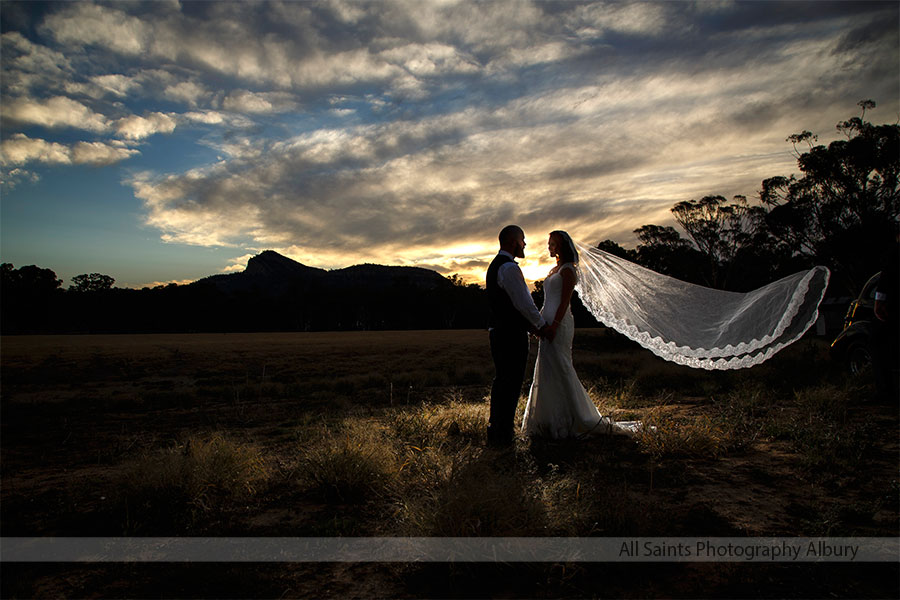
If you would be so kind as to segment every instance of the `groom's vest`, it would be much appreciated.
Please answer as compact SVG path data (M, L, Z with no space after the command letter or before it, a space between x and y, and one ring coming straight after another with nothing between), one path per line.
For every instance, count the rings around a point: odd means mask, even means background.
M500 267L506 263L515 262L509 257L499 253L489 266L486 276L486 288L488 296L490 312L489 321L489 327L497 329L519 331L528 331L529 323L515 307L506 291L499 286L497 279Z

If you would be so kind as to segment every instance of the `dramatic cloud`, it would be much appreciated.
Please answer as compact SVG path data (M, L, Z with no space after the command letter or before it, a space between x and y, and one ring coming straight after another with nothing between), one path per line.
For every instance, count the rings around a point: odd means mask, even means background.
M247 254L242 256L234 258L232 262L226 267L221 271L225 273L242 272L246 267L249 260L255 256L254 254Z
M225 97L222 104L224 110L242 113L259 113L286 112L296 108L297 104L289 94L279 93L255 93L245 90L235 90Z
M99 142L79 142L72 147L72 162L75 164L89 164L99 166L110 165L126 159L140 153L137 150L124 147L112 146Z
M52 32L57 41L69 47L82 47L92 45L104 47L116 52L128 55L136 55L145 51L150 43L154 42L154 28L152 24L115 9L89 3L71 3L63 10L48 16L43 25Z
M139 140L148 137L157 133L171 133L176 128L176 121L171 116L161 113L153 113L143 117L134 115L118 120L115 125L116 133L119 137L131 140Z
M32 161L67 164L71 163L71 151L67 146L58 143L48 142L42 139L31 139L23 134L17 134L0 143L0 165L20 165Z
M2 43L3 71L2 86L3 94L27 95L32 88L55 89L59 82L69 80L73 71L70 61L62 53L31 42L18 32L10 32L2 34Z
M102 132L109 127L107 119L79 102L66 97L56 96L43 101L21 98L14 99L4 103L3 117L21 123L49 128L57 128L64 127L80 129L95 132Z
M166 242L233 248L236 258L225 270L241 269L250 253L270 247L314 266L337 267L362 261L425 265L445 273L479 273L494 250L496 233L505 224L516 221L527 230L533 275L540 276L545 232L562 227L587 243L609 238L630 246L635 228L648 223L672 224L669 208L677 202L710 194L754 196L763 178L797 171L786 136L809 129L826 142L835 136L834 124L855 114L857 100L873 97L879 105L868 117L892 122L898 113L898 8L896 3L717 2L685 3L651 2L333 2L63 3L46 6L30 27L3 34L3 165L16 170L29 163L111 165L130 157L131 168L116 175L130 187L148 225ZM66 131L84 134L79 142L59 137Z
M163 96L169 99L182 102L191 106L195 106L209 100L212 96L211 92L204 86L194 81L182 81L167 87L164 91Z
M79 142L71 146L39 139L32 139L22 134L16 134L0 143L0 165L20 165L31 162L35 162L51 164L83 164L99 166L110 165L140 153L136 150L98 142Z

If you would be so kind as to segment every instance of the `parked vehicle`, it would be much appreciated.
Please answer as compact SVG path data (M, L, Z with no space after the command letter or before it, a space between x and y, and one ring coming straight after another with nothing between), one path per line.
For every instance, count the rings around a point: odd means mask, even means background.
M868 280L857 298L850 303L845 317L843 330L831 344L831 354L834 359L845 364L851 374L858 375L871 369L872 359L870 347L870 341L873 331L875 318L874 311L875 294L881 272L874 275Z

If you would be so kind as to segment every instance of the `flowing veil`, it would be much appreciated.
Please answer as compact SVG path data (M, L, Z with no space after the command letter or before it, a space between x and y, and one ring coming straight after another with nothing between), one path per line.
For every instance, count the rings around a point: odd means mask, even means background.
M739 293L712 289L685 282L660 274L598 249L574 242L566 234L566 241L579 251L579 276L576 288L583 303L598 320L667 360L696 368L725 370L750 367L761 363L802 336L818 317L818 309L830 277L829 269L821 266L789 276L747 293Z

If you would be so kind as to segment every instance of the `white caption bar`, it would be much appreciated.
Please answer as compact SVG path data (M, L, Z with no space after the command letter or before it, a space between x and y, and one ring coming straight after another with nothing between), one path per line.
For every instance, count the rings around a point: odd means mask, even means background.
M900 562L900 538L818 538L709 537L523 538L331 537L325 538L275 537L4 537L0 539L0 559L4 562L780 562Z

